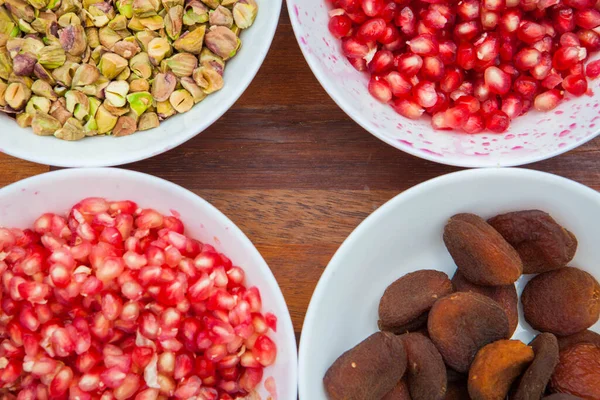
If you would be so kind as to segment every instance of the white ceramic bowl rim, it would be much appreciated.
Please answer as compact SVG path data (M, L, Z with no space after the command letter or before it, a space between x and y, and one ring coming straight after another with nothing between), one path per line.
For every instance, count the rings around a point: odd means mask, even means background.
M261 66L269 50L277 28L283 0L259 0L259 11L254 25L242 34L243 44L236 57L229 61L225 71L225 87L220 91L213 93L186 113L177 115L161 122L159 127L124 137L93 137L74 142L61 141L52 137L41 137L34 135L30 128L20 128L13 119L0 113L0 129L9 131L0 134L0 151L15 157L42 164L63 167L99 167L120 165L135 162L152 157L170 150L189 140L206 129L225 114L241 96L251 83Z
M541 149L529 150L524 148L521 142L515 143L511 150L524 152L523 154L509 157L486 157L482 154L461 155L457 154L439 154L426 148L420 148L404 139L413 139L403 135L398 138L387 134L381 126L374 122L378 111L383 107L388 107L373 100L372 103L377 103L372 117L364 115L362 111L367 109L366 104L357 105L349 94L350 90L338 90L337 85L332 83L332 78L327 76L326 65L327 59L334 58L333 64L347 61L339 49L338 40L329 33L326 23L322 28L327 36L322 38L328 51L336 51L334 56L323 53L317 55L317 49L314 53L303 35L311 34L319 38L317 44L322 45L320 38L324 35L315 29L315 17L309 18L309 14L303 15L304 23L300 22L299 4L304 6L303 0L288 0L287 5L294 32L299 46L313 73L321 85L331 98L347 115L364 129L379 139L392 146L414 156L431 161L447 165L472 168L491 167L509 167L527 164L551 158L569 151L593 139L600 134L600 124L594 124L589 127L580 127L581 134L574 138L573 135L560 143L554 144L547 149ZM519 138L521 134L518 129L511 129L507 132L499 135L487 131L490 142L500 138ZM428 124L426 129L435 132L440 135L454 135L456 144L462 142L456 137L468 137L468 134L445 131L434 131ZM577 113L583 107L592 108L585 105L587 95L579 98L570 99ZM398 121L405 125L416 122L398 116ZM365 85L360 89L362 95L370 97ZM554 118L574 122L566 119L567 111L564 115L558 116L554 114ZM310 0L311 3L325 3L325 0ZM345 79L357 79L359 73L355 71L354 77ZM323 8L318 11L326 14L327 10ZM318 8L311 5L311 12L317 12L313 10ZM566 108L564 102L559 108ZM597 83L593 88L596 94ZM482 134L470 136L487 136ZM309 27L303 29L304 24ZM598 103L597 97L593 100ZM330 39L335 39L333 44ZM594 81L590 81L591 87ZM575 106L574 102L580 103ZM433 140L430 135L428 139Z
M357 226L340 246L328 264L317 285L311 298L304 322L302 333L311 331L319 312L317 308L331 293L327 291L334 283L336 273L344 266L339 261L345 257L345 248L351 248L372 228L373 222L379 220L379 215L383 215L396 208L398 204L404 202L441 183L448 184L477 178L482 176L489 177L499 176L520 178L524 177L546 182L559 182L590 197L600 198L599 193L584 185L566 178L543 172L518 168L492 168L488 169L474 169L455 172L437 177L414 186L395 196L376 210ZM311 358L307 351L308 345L305 345L305 338L303 334L300 339L299 354L299 394L301 400L307 400L303 391L305 384L303 372L310 367L306 364Z
M287 332L294 332L292 323L288 308L280 288L272 272L263 257L245 234L232 221L213 205L194 193L178 185L163 179L139 172L115 168L82 168L78 169L67 169L49 172L31 177L6 186L0 189L0 194L11 191L21 191L36 187L41 182L54 179L58 180L78 177L82 175L92 180L95 175L102 175L116 181L123 177L127 177L144 184L160 183L171 196L185 199L199 204L201 208L206 209L221 225L229 227L229 231L233 233L242 243L243 247L251 252L251 256L256 262L258 269L268 288L272 293L276 303L268 306L272 309L288 311L285 315L277 315L279 326ZM294 334L286 336L286 343L275 343L280 347L294 350L289 355L292 359L288 363L290 367L286 374L293 387L286 388L286 392L293 395L282 400L296 400L297 394L297 346ZM147 201L151 206L152 199Z

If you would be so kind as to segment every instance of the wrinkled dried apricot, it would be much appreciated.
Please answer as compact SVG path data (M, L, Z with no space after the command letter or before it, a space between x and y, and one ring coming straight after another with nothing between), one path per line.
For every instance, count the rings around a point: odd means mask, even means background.
M557 393L545 397L544 396L542 400L584 400L579 397L564 393Z
M457 267L468 280L479 285L495 286L512 284L521 276L523 269L522 261L514 248L490 225L476 214L458 214L450 218L445 227L443 237L444 242Z
M399 334L415 330L425 325L427 321L427 313L433 304L440 298L452 293L452 285L447 275L443 272L432 270L420 270L403 276L390 285L385 291L380 301L379 308L379 329Z
M508 333L508 319L502 307L489 298L480 294L471 292L453 293L437 301L429 312L428 325L428 331L432 340L440 352L447 365L459 372L467 372L472 361L479 349L487 344L506 337Z
M559 360L559 351L557 337L550 333L540 333L530 344L536 357L522 376L514 396L510 397L514 400L523 400L540 399L544 392L555 368Z
M600 334L597 333L590 330L584 330L586 331L579 332L572 335L567 336L558 338L558 344L561 351L566 348L572 345L580 343L590 343L595 345L600 346Z
M525 274L540 273L558 269L567 265L574 257L578 244L575 236L556 222L549 214L538 210L526 210L502 214L490 219L488 223L498 231L518 252L523 262L523 270Z
M377 332L340 356L327 371L324 378L325 389L331 400L368 400L381 398L393 389L404 373L406 368L406 353L403 342L399 337L387 332Z
M445 395L447 386L446 373L446 369L442 357L431 340L418 333L410 333L401 336L406 348L407 358L407 379L410 395L412 400L443 400Z
M402 378L398 383L394 389L383 397L381 400L411 400L410 394L409 392L408 385L405 378Z
M600 284L587 272L571 267L566 267L558 270L548 272L538 275L528 282L523 291L521 299L523 306L524 316L527 321L534 329L544 332L549 332L559 336L568 336L588 328L598 321L600 314Z
M560 352L559 363L556 368L550 382L551 390L555 392L567 393L587 399L600 399L600 347L587 343L581 343L569 347Z
M477 285L468 281L460 271L456 271L455 275L453 276L452 281L455 291L460 292L473 292L481 294L490 298L498 303L503 308L507 315L509 323L509 333L507 338L510 338L516 329L519 321L518 308L518 295L514 284L501 286L487 286Z
M500 340L485 346L479 350L473 362L469 372L468 385L469 396L474 400L504 400L508 393L513 382L531 362L534 358L534 353L532 348L517 340Z

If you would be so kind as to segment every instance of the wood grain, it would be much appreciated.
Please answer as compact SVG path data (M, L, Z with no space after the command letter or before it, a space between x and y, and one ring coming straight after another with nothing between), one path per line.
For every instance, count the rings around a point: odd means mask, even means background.
M250 87L230 111L205 132L168 153L124 167L165 178L192 190L218 207L245 231L266 259L281 286L290 310L296 332L300 332L310 297L325 267L341 243L366 216L395 195L421 182L459 169L428 162L403 153L381 142L359 127L336 106L317 82L304 60L293 35L288 15L284 6L278 30L267 59ZM600 190L600 140L595 140L562 156L528 166L534 169L550 172L573 179ZM0 160L0 186L45 171L45 167L2 156Z

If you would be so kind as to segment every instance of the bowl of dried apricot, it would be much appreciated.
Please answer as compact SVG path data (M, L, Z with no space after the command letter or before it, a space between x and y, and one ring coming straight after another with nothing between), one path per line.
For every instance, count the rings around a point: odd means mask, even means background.
M209 127L233 105L252 81L269 50L279 18L282 0L167 0L130 0L81 2L77 1L17 0L0 5L2 47L0 54L0 151L37 163L68 167L94 167L119 165L155 156L176 147Z
M2 286L0 334L0 392L5 399L135 399L265 399L270 397L291 400L296 399L296 343L289 313L279 287L268 266L251 242L229 219L200 197L172 183L144 174L114 169L79 169L53 172L21 181L0 190L0 270Z
M302 332L299 356L299 381L300 399L322 400L347 399L482 399L595 399L600 398L600 270L597 265L600 254L594 240L600 232L600 194L578 183L549 174L519 169L481 169L458 172L431 180L400 194L369 216L344 242L327 267L312 297Z
M600 97L598 90L600 35L600 7L596 0L526 0L469 0L456 2L384 0L289 0L288 7L292 24L301 49L314 74L332 98L351 118L379 139L412 155L445 164L469 167L514 166L552 157L572 149L597 135L600 131L596 123Z

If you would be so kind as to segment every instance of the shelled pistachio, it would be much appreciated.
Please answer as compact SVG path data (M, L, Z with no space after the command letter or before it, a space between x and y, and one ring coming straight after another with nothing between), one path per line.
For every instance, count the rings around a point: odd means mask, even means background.
M235 56L241 45L239 31L251 27L256 17L259 5L254 0L73 0L2 0L0 4L0 110L13 116L21 127L30 127L38 136L52 136L65 140L79 140L85 137L100 135L125 136L137 131L156 128L160 122L178 113L185 113L208 95L223 88L225 61Z

